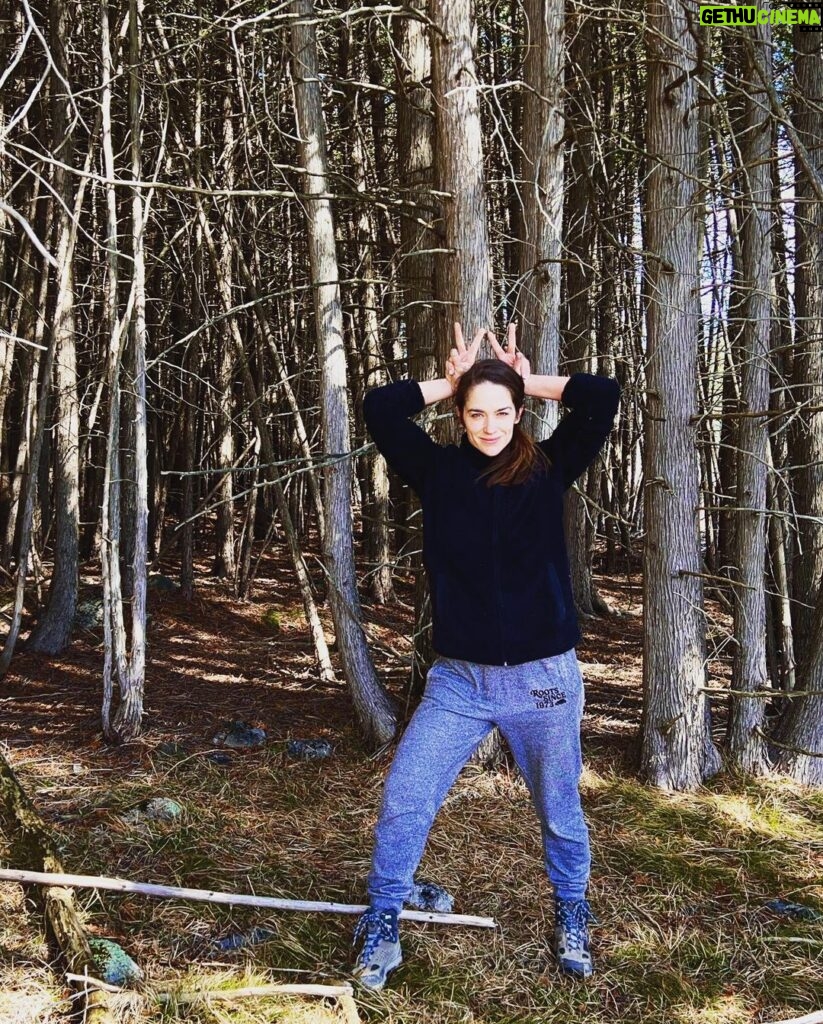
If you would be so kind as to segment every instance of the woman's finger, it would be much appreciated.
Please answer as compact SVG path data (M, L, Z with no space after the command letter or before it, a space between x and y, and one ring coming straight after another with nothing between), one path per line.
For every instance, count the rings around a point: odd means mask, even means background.
M454 321L453 328L456 349L461 353L466 351L466 349L461 324Z
M511 354L516 351L517 347L516 342L516 334L518 325L516 321L512 321L508 324L507 331L507 349L510 355Z
M479 328L475 334L468 353L473 357L475 356L483 339L488 332L486 328Z
M488 334L492 348L496 356L500 359L506 361L507 354L500 345L495 336L490 330Z

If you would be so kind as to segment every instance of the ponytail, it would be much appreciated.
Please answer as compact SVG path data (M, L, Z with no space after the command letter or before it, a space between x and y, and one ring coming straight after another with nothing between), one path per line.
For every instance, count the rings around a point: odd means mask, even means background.
M511 441L492 461L482 475L486 478L487 486L501 485L505 486L518 485L528 480L535 471L545 471L551 464L549 458L517 422L514 426ZM504 386L510 393L516 412L522 411L525 400L525 385L522 377L503 361L495 359L477 361L460 377L454 397L456 412L462 413L470 390L479 383L487 382Z
M527 481L535 471L544 471L550 467L550 459L518 423L514 425L512 440L492 461L492 465L482 474L486 479L487 486L501 485L506 486L518 485Z

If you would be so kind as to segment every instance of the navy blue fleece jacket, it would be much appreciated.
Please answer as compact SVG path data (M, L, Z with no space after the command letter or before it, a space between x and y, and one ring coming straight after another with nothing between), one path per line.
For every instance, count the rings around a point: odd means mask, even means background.
M439 446L411 418L425 407L419 383L406 379L372 390L364 397L366 427L390 466L420 497L423 512L424 562L429 578L432 606L434 650L442 656L489 665L514 665L564 653L579 641L580 633L573 601L563 529L563 493L596 457L612 427L619 400L619 385L611 378L579 373L569 378L561 399L569 411L548 439L540 443L552 466L520 485L489 487L481 476L491 459L464 439L460 445Z

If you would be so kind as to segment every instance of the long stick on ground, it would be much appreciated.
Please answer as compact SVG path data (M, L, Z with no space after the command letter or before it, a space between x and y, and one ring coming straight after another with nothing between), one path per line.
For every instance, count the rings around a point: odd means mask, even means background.
M333 985L327 984L271 984L232 989L204 989L196 991L158 992L153 994L154 1000L165 1005L179 1005L199 1002L228 1001L250 998L269 998L284 995L314 996L326 999L335 998L346 1024L361 1024L351 985L346 983ZM87 976L72 974L66 974L67 981L109 993L121 993L127 990Z
M136 882L129 879L9 869L0 869L0 881L45 885L90 888L135 893L164 898L177 898L216 903L250 906L275 910L348 914L359 914L367 910L366 906L329 902L296 900ZM488 928L497 928L494 919L476 916L408 910L404 910L398 915L402 919L430 923Z
M789 1019L781 1021L772 1022L772 1024L823 1024L823 1010L820 1010L801 1017Z
M45 872L21 871L38 877L61 877L62 867L57 848L49 830L37 813L8 762L0 753L0 831L7 830L11 843L10 860L47 868ZM73 891L59 886L49 888L35 900L44 916L47 930L65 959L70 971L87 973L95 970L95 964L84 925L75 905ZM114 1020L106 993L84 991L82 1011L85 1024L113 1024Z
M278 995L304 995L325 998L337 998L345 996L353 997L353 989L351 985L295 984L272 984L225 990L213 989L205 989L198 991L184 991L177 993L159 993L156 997L159 1002L180 1004L215 1000L229 1001L247 998L266 998Z

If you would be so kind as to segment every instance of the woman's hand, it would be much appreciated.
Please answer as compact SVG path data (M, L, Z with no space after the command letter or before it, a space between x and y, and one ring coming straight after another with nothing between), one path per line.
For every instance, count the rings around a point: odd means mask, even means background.
M454 393L460 378L474 363L482 340L490 332L485 328L478 329L469 347L465 345L461 324L456 322L453 324L455 345L451 350L446 363L446 377Z
M516 341L517 321L511 321L507 329L507 346L505 351L497 341L496 337L491 331L487 332L493 350L498 359L502 361L512 368L523 378L524 382L528 381L531 372L529 362L525 355L517 349Z

